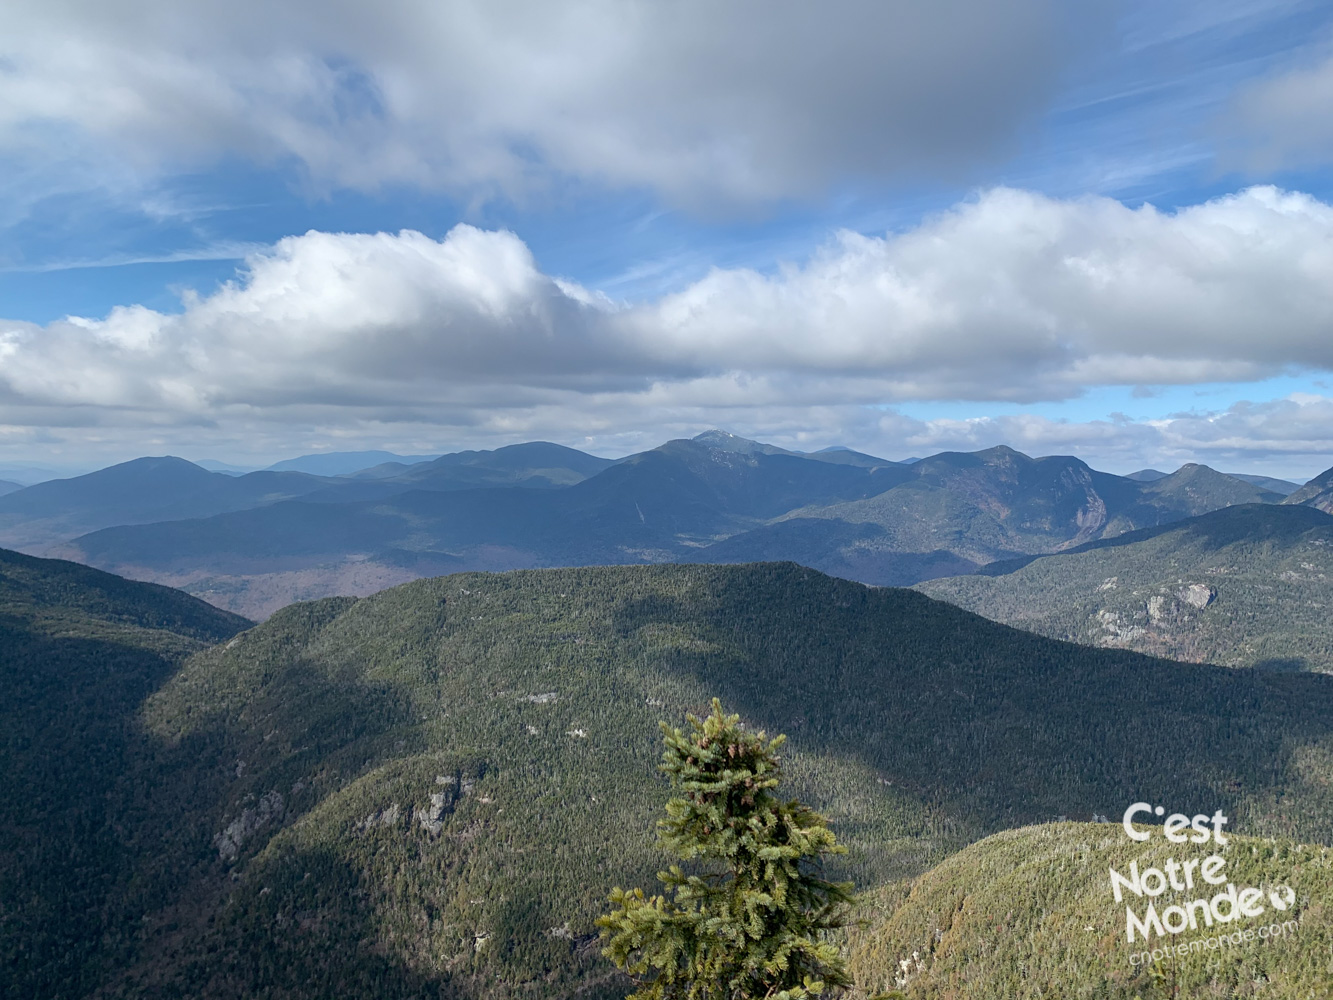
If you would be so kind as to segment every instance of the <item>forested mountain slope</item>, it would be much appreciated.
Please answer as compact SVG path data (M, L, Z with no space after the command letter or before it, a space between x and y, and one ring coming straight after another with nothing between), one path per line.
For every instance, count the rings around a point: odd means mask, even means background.
M1114 900L1109 873L1162 867L1167 859L1199 861L1219 848L1164 844L1159 830L1153 839L1137 844L1116 823L1052 823L998 833L969 847L918 878L867 896L868 925L853 935L849 961L863 996L896 992L909 1000L974 1000L1064 998L1115 1000L1185 997L1303 999L1328 996L1333 977L1326 960L1333 945L1333 856L1326 846L1304 846L1282 839L1231 836L1219 853L1225 858L1224 873L1238 887L1260 887L1264 913L1208 927L1195 911L1199 929L1128 943L1126 906ZM1130 955L1167 944L1183 946L1218 935L1249 932L1252 938L1131 966ZM1198 898L1210 899L1222 886L1206 886L1200 879L1195 890L1168 891L1154 900L1122 892L1142 920L1150 901L1160 910ZM1286 885L1295 893L1295 904L1282 911L1270 903L1266 893ZM1261 926L1267 936L1276 923L1278 931L1271 941L1258 936Z
M197 654L155 685L125 688L113 777L98 778L100 823L130 848L108 859L114 879L71 883L58 905L81 916L85 950L72 949L60 917L21 893L8 921L5 995L139 995L334 997L616 996L624 987L599 956L591 924L612 884L649 884L659 866L650 831L667 793L654 769L660 752L657 719L679 720L717 694L750 724L790 734L787 789L824 809L851 850L843 870L864 887L920 873L979 836L1060 815L1116 814L1140 796L1229 814L1237 830L1333 843L1333 678L1235 671L1078 647L1006 628L911 591L870 589L788 564L731 567L669 565L460 575L416 582L360 600L336 599L293 606L223 644ZM49 728L62 750L30 760L18 784L42 786L49 828L77 832L86 797L71 794L67 774L40 761L100 755L105 738L66 720ZM29 697L30 716L48 710Z
M0 996L87 996L108 970L127 959L142 912L161 906L181 887L175 878L182 815L206 807L205 787L198 784L197 762L187 753L149 752L136 718L143 701L171 676L185 657L251 624L185 594L155 585L130 582L77 564L33 558L0 549L0 842Z
M335 503L386 498L414 490L456 490L497 487L549 489L573 485L612 465L613 461L547 442L531 442L491 450L450 453L431 460L412 464L388 463L362 469L308 498L313 501Z
M1333 468L1330 468L1288 496L1283 502L1290 504L1299 504L1315 507L1328 513L1333 513Z
M1062 553L995 565L977 574L919 583L919 590L996 620L1051 636L1096 646L1127 648L1178 659L1274 669L1333 671L1333 518L1308 505L1262 505L1231 507L1160 528L1138 531Z
M1195 513L1241 503L1280 501L1282 496L1199 465L1186 465L1176 473L1142 481L1100 473L1073 457L1030 458L1004 446L975 453L943 453L906 467L895 486L868 498L795 509L772 522L722 540L690 556L692 560L721 563L788 558L832 574L877 585L907 585L931 578L969 573L986 564L1018 555L1057 551L1130 530L1167 523Z

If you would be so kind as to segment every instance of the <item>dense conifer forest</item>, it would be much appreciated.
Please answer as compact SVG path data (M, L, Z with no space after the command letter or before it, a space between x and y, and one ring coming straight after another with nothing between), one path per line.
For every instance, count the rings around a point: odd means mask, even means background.
M936 580L917 586L924 592L999 621L1054 637L1104 647L1126 648L1172 658L1275 670L1333 671L1333 632L1327 625L1333 602L1333 518L1310 506L1238 505L1163 527L1141 530L1054 555L994 564L977 575Z
M1145 870L1173 854L1203 857L1209 851L1174 848L1158 839L1138 845L1124 836L1118 824L1057 823L1006 831L972 845L917 879L889 886L866 895L867 922L854 932L849 953L856 979L865 993L916 1000L1035 1000L1052 997L1104 1000L1172 998L1321 998L1330 995L1329 953L1333 946L1333 854L1325 845L1303 846L1272 838L1231 837L1224 852L1227 874L1237 884L1272 891L1283 885L1295 892L1296 906L1281 911L1264 899L1264 914L1209 926L1196 916L1199 929L1127 943L1125 906L1114 901L1108 871L1128 872L1133 861ZM1152 963L1130 963L1130 957L1166 944L1188 949ZM1188 945L1239 932L1251 940L1208 948ZM1161 896L1166 902L1213 896L1218 886ZM1140 918L1147 902L1125 893Z
M666 799L658 722L704 711L715 694L752 726L787 735L784 789L821 810L849 851L830 875L890 894L983 837L1026 824L1114 815L1141 797L1195 811L1225 810L1238 833L1320 845L1333 841L1333 678L1192 665L1061 643L996 624L911 591L867 588L790 564L594 568L458 575L415 582L363 599L338 598L291 606L257 627L160 588L122 582L128 600L82 622L47 626L36 610L13 609L2 661L10 796L31 804L7 811L1 860L5 996L508 997L623 997L627 985L601 955L594 924L612 885L650 884L658 867L651 828ZM160 629L122 623L136 602L166 596ZM876 955L907 946L909 932L888 928ZM862 986L879 983L858 958Z

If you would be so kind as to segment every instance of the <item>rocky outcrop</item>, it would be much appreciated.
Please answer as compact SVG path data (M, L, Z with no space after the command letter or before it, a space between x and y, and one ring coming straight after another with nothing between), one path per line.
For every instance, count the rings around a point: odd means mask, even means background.
M221 860L229 862L236 860L245 843L258 832L273 823L280 822L285 813L285 802L281 793L273 789L261 796L255 806L246 808L220 832L216 834L213 841Z
M443 787L442 791L432 792L429 796L429 804L415 809L414 818L419 823L420 828L432 836L436 836L442 831L448 816L453 810L459 798L471 793L475 785L475 779L456 776L438 775L435 780L436 784Z
M1146 652L1160 652L1173 647L1184 628L1187 632L1198 615L1217 599L1217 589L1211 585L1203 583L1184 583L1169 591L1165 587L1138 606L1118 609L1104 607L1093 613L1094 626L1090 641L1104 647L1127 647ZM1098 592L1116 591L1119 584L1118 578L1110 577L1097 587Z
M396 825L401 817L401 810L398 803L392 803L382 811L372 813L357 823L357 830L365 831L379 827L390 827Z
M429 807L423 807L416 810L415 817L423 830L433 836L438 835L443 828L449 795L443 792L429 794Z
M1216 599L1217 593L1216 589L1209 585L1201 583L1193 583L1181 587L1177 592L1178 599L1184 603L1200 610L1206 607Z

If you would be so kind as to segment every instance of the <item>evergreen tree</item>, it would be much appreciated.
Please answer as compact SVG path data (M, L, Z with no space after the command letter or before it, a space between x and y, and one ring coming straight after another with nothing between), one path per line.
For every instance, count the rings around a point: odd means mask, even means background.
M598 920L608 956L640 986L631 1000L796 1000L850 985L841 952L826 932L845 925L852 900L851 883L835 883L820 877L824 855L845 853L822 816L795 800L783 802L773 792L782 777L777 751L786 738L745 731L737 715L725 715L717 698L707 719L688 716L689 732L662 724L666 747L661 766L676 793L658 824L658 846L690 866L688 874L677 864L658 874L666 894L647 898L641 889L612 891L612 912Z

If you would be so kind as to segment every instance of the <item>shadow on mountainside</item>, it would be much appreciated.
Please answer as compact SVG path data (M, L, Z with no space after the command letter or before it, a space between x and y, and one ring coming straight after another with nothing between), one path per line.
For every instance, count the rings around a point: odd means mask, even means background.
M1062 816L1118 815L1129 802L1151 799L1224 809L1251 831L1333 841L1333 797L1321 793L1301 811L1268 808L1297 782L1311 792L1290 763L1303 749L1333 742L1333 676L1248 671L1160 660L1134 653L1087 649L998 625L911 591L871 589L828 579L788 563L751 567L747 589L718 587L705 602L624 604L617 617L624 632L651 617L707 621L710 636L735 646L737 658L677 654L676 663L752 723L869 767L985 833ZM784 610L783 629L763 628L760 609L776 600Z

